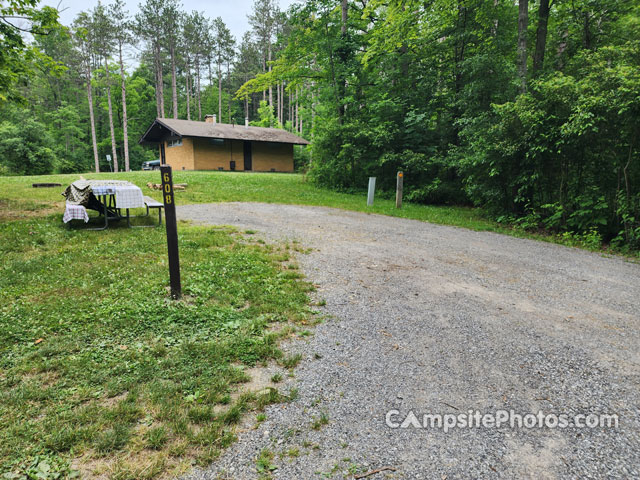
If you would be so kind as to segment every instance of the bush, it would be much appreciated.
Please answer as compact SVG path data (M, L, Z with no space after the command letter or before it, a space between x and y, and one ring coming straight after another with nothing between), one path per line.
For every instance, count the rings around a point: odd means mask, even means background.
M436 155L430 155L406 150L399 154L387 154L382 157L381 164L387 172L385 177L387 189L395 190L396 171L404 171L404 197L406 201L427 204L464 204L469 202L464 192L463 187L454 162L448 161Z
M580 235L590 234L595 230L605 240L615 239L620 244L634 241L639 208L632 199L639 194L640 164L637 160L637 117L640 113L640 73L632 67L623 49L582 53L579 65L572 74L556 72L531 82L529 90L514 101L494 106L487 118L469 123L463 134L470 144L459 163L466 191L475 204L487 208L498 216L513 215L528 228L539 226Z
M0 161L4 170L16 175L40 175L52 173L56 158L54 152L50 147L53 143L44 125L32 119L26 119L19 125L3 121L0 125Z

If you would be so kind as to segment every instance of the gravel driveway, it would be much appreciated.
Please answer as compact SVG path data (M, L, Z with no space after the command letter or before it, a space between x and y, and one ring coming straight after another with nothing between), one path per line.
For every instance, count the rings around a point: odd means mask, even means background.
M178 218L256 230L267 239L295 239L313 251L299 255L300 267L326 301L325 312L333 317L318 326L312 336L286 345L287 350L304 354L294 379L300 397L292 403L268 407L266 422L238 431L238 440L210 469L192 472L191 479L259 479L256 458L264 448L273 453L273 479L349 478L384 467L394 468L371 474L368 479L547 478L640 478L640 264L556 245L396 218L326 208L247 203L185 205L178 208ZM490 415L506 410L522 415L543 413L569 416L607 413L619 415L619 428L507 428L454 428L445 433L443 428L417 428L409 412L422 424L423 414L466 414L470 410ZM389 427L406 419L405 429ZM325 415L327 425L317 421Z

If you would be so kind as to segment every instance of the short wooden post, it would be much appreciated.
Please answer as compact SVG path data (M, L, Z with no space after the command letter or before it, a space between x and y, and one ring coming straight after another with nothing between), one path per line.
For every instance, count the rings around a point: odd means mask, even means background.
M165 222L168 248L169 271L170 277L171 297L178 300L181 296L181 284L178 245L177 224L171 166L167 165L164 156L164 148L161 148L162 164L160 168L162 181L162 186L165 214L166 221Z
M403 172L398 172L397 175L396 197L396 208L399 208L398 209L402 207L403 185Z
M367 200L367 206L372 206L374 201L375 186L376 182L376 177L369 177L368 193Z

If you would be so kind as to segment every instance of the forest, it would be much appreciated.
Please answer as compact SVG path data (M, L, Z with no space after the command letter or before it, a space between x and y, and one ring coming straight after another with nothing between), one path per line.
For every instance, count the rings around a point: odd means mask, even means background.
M214 112L223 123L242 123L247 116L253 125L287 128L312 141L310 148L296 152L296 167L319 186L348 191L362 191L369 176L376 176L383 191L392 192L397 171L404 171L406 200L415 203L478 206L498 221L532 230L563 232L620 249L640 250L640 6L636 0L307 0L282 11L275 0L255 0L249 19L251 29L240 39L234 39L222 18L211 19L201 12L186 12L178 0L145 0L132 15L122 0L100 3L78 15L71 26L59 25L55 9L38 6L37 0L3 0L0 12L0 176L139 169L142 161L155 158L157 153L138 144L138 139L156 116L198 120Z

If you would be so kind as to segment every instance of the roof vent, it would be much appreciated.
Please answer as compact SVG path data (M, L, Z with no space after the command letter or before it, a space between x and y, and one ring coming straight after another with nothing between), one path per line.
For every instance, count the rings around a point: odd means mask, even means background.
M245 128L248 128L249 126L249 118L247 117L245 117Z

